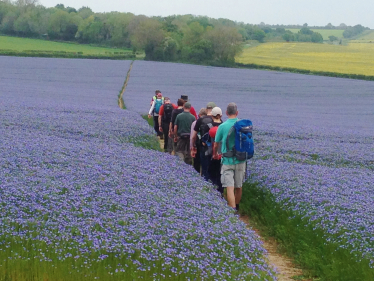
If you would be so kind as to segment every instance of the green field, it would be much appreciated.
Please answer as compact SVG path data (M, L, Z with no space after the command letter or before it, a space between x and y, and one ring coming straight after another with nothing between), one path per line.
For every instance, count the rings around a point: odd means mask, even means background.
M330 29L310 29L314 32L317 32L321 34L324 40L329 40L329 36L335 36L339 38L343 38L343 34L344 30ZM301 29L285 29L295 33L299 33L297 32Z
M353 43L374 43L374 30L367 30L358 36L354 38L355 39L350 41Z
M65 52L72 52L76 53L80 52L86 55L102 55L118 53L131 53L132 51L128 49L119 49L99 47L90 46L90 45L70 43L63 43L50 41L39 39L20 38L16 37L4 36L0 36L0 50L10 50L20 52L28 51L32 51Z

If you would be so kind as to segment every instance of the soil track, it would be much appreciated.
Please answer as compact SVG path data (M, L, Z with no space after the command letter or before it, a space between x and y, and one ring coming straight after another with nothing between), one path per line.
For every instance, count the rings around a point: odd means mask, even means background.
M271 238L265 239L260 235L260 231L254 227L250 220L249 216L242 216L241 214L240 218L247 226L248 228L253 229L260 238L263 243L263 247L265 248L268 253L268 263L272 265L274 269L278 272L277 276L279 281L291 281L298 280L309 281L312 279L303 279L302 277L303 273L301 269L296 267L293 262L293 260L277 252L278 246L277 242ZM159 139L161 150L164 146L164 140Z

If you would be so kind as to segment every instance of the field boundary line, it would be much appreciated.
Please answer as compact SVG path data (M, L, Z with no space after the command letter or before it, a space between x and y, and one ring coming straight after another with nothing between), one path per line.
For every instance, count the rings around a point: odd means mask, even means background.
M302 74L331 77L340 78L354 79L359 80L374 81L374 76L359 74L351 74L334 72L320 71L304 69L293 68L289 67L275 66L265 65L253 64L235 63L236 67L241 68L252 69L267 70L284 72L288 72Z
M118 99L118 104L121 109L126 109L125 102L124 104L123 96L128 84L131 72L133 66L134 60L131 63L128 71L126 77L124 84L119 94Z

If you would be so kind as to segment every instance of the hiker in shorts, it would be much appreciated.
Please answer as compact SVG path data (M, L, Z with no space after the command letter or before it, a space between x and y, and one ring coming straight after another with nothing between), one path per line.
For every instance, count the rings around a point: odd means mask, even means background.
M213 159L213 154L210 154L212 158L211 158L208 171L209 175L209 179L213 184L213 185L217 186L217 190L220 192L222 197L223 197L224 188L222 187L221 178L221 155L219 150L218 152L219 156L218 159ZM210 147L214 148L213 147L215 142L215 137L218 127L223 123L221 119L222 115L222 110L218 107L214 107L211 112L213 120L213 124L212 122L213 127L209 130L209 139Z
M163 133L164 139L164 152L168 152L171 153L173 149L172 148L172 144L173 140L169 137L169 129L172 116L173 110L178 108L177 105L172 104L169 97L164 97L164 103L160 108L158 119L159 127L159 131Z
M198 137L199 134L200 136L199 148L200 150L200 161L201 165L202 175L207 182L209 179L209 175L208 171L211 157L213 156L209 155L208 147L204 141L202 141L204 137L209 134L209 130L213 125L212 126L213 120L211 113L212 109L216 106L214 102L209 102L206 107L206 109L207 115L202 117L198 119L195 125L193 136L193 143L195 143Z
M186 164L192 164L192 158L190 152L190 131L192 123L195 121L195 117L190 113L191 105L189 102L185 102L183 108L183 112L177 115L174 125L175 139L177 143L176 151L176 155L180 157Z
M163 136L162 132L159 131L159 126L160 126L158 122L159 111L164 102L164 98L163 98L161 93L158 93L157 96L158 97L154 100L153 101L150 109L148 115L149 120L152 116L153 114L154 127L155 131L160 138L161 139L163 139Z
M176 134L174 131L174 124L177 116L184 111L183 106L185 102L183 99L178 99L177 104L177 108L173 110L172 115L171 121L169 125L169 137L173 139L173 143L172 141L173 146L173 150L175 153L176 149L176 140L174 143L174 141Z
M193 166L196 171L200 174L201 172L200 153L200 144L199 146L200 139L198 138L196 138L195 142L193 139L193 134L194 130L197 120L196 120L192 123L191 127L190 144L191 156L193 159ZM208 115L206 114L206 110L205 108L201 108L198 115L198 118L203 118L201 117Z
M237 160L235 156L231 157L226 157L225 154L228 150L226 146L226 140L228 136L229 132L232 127L238 120L238 114L237 105L234 103L229 103L227 107L226 114L228 117L228 119L218 127L215 138L215 142L213 148L213 159L219 159L218 148L218 142L221 146L222 157L221 178L222 186L227 189L227 197L228 205L237 210L239 210L239 204L241 200L242 194L242 186L245 178L246 170L246 160L242 161ZM231 134L229 141L229 147L234 146L235 142L235 135Z

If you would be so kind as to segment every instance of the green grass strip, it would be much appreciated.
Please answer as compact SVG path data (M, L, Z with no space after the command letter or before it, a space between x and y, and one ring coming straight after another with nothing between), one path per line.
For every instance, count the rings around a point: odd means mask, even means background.
M312 225L307 219L276 202L274 196L268 191L262 188L257 183L245 183L243 187L243 195L241 203L241 212L249 216L254 220L265 235L273 237L279 242L282 248L281 250L294 259L296 263L309 272L310 276L319 278L317 280L346 281L359 281L374 280L374 270L370 268L368 260L357 261L355 257L355 252L351 253L350 250L341 248L340 244L328 242L325 238L325 235L323 230Z
M119 60L123 60L134 59L135 55L131 53L125 54L112 54L114 55L106 54L105 55L99 54L85 54L82 52L76 52L54 51L22 51L4 50L0 50L0 56L6 56L29 57L36 57L59 58L69 58L92 59L100 59Z
M259 69L269 70L280 71L289 72L293 73L306 74L322 76L341 78L356 79L361 80L374 81L374 76L365 75L359 74L349 74L333 72L321 71L314 71L305 69L289 68L291 67L270 66L266 65L250 64L236 63L236 66L240 68Z

